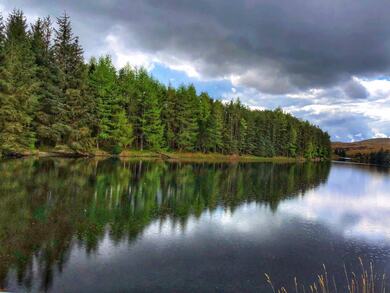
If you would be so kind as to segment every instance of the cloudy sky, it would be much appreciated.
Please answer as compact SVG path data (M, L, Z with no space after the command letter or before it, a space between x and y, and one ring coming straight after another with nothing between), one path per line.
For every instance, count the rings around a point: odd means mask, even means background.
M199 91L207 91L215 98L226 100L238 97L249 107L273 109L279 106L296 116L308 120L329 132L333 140L349 141L375 137L390 137L390 16L390 2L386 0L159 0L96 0L92 1L14 0L0 0L0 9L5 17L13 8L22 8L29 19L47 15L57 16L66 11L72 17L75 34L79 35L87 59L95 55L110 54L118 67L128 63L138 66L145 66L158 80L175 85L192 82L196 85Z

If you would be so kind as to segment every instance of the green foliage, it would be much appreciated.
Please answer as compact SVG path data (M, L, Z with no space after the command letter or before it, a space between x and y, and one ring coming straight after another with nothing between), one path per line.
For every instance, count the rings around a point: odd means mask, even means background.
M39 86L36 92L38 100L38 105L34 119L34 126L37 138L37 145L55 146L60 140L61 131L59 131L57 118L63 109L60 98L61 94L60 88L58 87L59 79L59 73L57 64L54 61L54 56L51 44L52 31L50 18L38 19L32 27L31 46L36 66L36 78L39 84Z
M158 88L159 84L155 82L150 78L145 70L141 69L138 73L138 77L141 83L141 98L139 101L139 106L142 110L142 114L140 118L140 129L142 133L142 139L144 139L144 145L149 149L156 150L160 149L163 143L163 128L160 117L161 110L158 98Z
M59 113L56 128L61 131L60 139L60 143L66 144L76 151L81 151L90 149L93 145L92 132L92 128L94 121L94 99L89 95L87 86L88 80L87 67L84 63L83 56L83 51L78 41L78 37L73 36L70 20L68 15L64 14L63 16L57 19L58 28L55 32L54 46L53 48L54 60L58 67L58 74L59 86L61 93L60 101L62 106Z
M164 131L161 119L161 105L159 97L162 86L151 77L148 74L144 68L134 70L129 66L125 66L119 73L119 90L123 96L124 108L127 112L127 117L133 126L134 138L134 146L139 149L150 149L157 150L161 148L164 143L163 140L163 131Z
M181 151L191 151L195 150L196 146L195 144L197 139L198 133L198 127L199 107L198 98L196 94L196 90L192 84L188 87L183 86L179 88L177 93L178 111L176 114L177 115L178 129L177 139L178 149Z
M273 111L250 110L238 100L224 104L211 98L207 93L198 94L194 86L167 87L156 80L143 68L133 68L128 65L117 71L109 56L93 59L86 65L84 61L83 50L73 33L69 16L65 14L57 20L57 30L52 30L50 18L38 19L28 32L26 21L21 11L14 11L9 17L4 27L0 17L0 146L2 152L18 152L35 147L48 147L65 146L79 152L88 151L95 147L116 153L127 148L154 150L212 152L227 154L245 154L268 157L276 156L303 157L310 159L328 159L331 153L329 135L308 122L296 119L279 108Z
M127 118L124 110L122 106L122 98L119 91L116 71L109 56L99 58L97 62L93 59L90 64L89 77L90 91L95 99L97 121L96 126L97 146L105 147L109 149L113 146L117 147L116 149L129 146L132 140L132 127Z
M15 10L10 15L6 24L2 48L4 54L1 59L0 74L0 148L1 152L8 153L25 149L30 149L34 147L35 137L32 127L33 114L35 110L37 98L35 92L37 85L35 78L36 67L34 63L29 36L25 17L21 11Z
M223 149L223 142L222 138L223 128L223 107L220 101L216 101L212 103L210 115L208 117L205 132L205 141L204 145L205 149L214 152L221 152Z

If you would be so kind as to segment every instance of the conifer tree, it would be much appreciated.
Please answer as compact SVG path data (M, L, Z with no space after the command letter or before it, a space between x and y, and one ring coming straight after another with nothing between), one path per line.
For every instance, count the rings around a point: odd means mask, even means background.
M97 116L97 147L101 146L106 147L117 152L131 143L132 137L132 126L127 120L118 85L116 71L109 56L100 57L98 61L92 60L90 67L94 67L90 71L89 75L91 91L95 100Z
M51 40L52 32L51 21L49 17L42 19L39 18L32 26L32 34L31 47L33 54L36 67L36 78L39 84L37 91L38 105L34 121L34 127L36 132L38 145L55 146L60 139L61 132L57 128L58 123L57 118L64 108L60 101L61 92L58 86L59 81L58 76L59 72L54 59L53 51L51 45Z
M134 119L134 129L137 141L137 145L140 150L146 149L160 149L163 144L163 127L161 121L161 108L158 102L157 83L149 76L145 68L140 68L136 73L136 83L133 100L134 106L132 116Z
M195 147L196 142L198 133L198 121L199 106L196 91L193 85L191 85L187 88L183 86L179 88L178 93L178 121L179 125L178 138L178 146L179 150L189 151L193 151Z
M203 152L208 151L208 147L209 135L210 134L208 131L211 113L211 99L207 93L201 93L199 97L199 103L198 126L198 135L196 145L196 149L201 151Z
M164 127L164 136L167 148L173 150L177 149L178 143L178 117L179 113L178 108L179 104L177 98L178 96L176 91L170 84L166 92L166 96L163 102L161 117L162 115L162 120Z
M136 76L135 72L131 66L128 64L119 70L118 81L119 93L120 93L127 119L133 123L134 119L133 114L136 112L135 107L136 87L135 89L136 80Z
M63 17L57 18L58 29L55 32L54 49L54 58L59 71L59 87L61 91L61 96L60 101L63 106L59 115L59 124L56 128L61 131L61 143L67 144L68 146L77 151L89 150L93 145L91 134L94 123L94 105L93 100L88 93L87 82L88 77L86 67L83 58L83 50L79 44L78 37L74 36L72 30L71 23L68 15L64 13Z
M32 127L32 121L36 103L36 99L35 92L36 88L34 60L31 51L29 35L25 17L22 11L18 10L14 10L9 16L6 24L3 49L4 54L1 62L0 71L0 149L5 153L27 150L34 147L35 137Z
M220 101L215 101L212 105L211 113L208 120L207 125L207 130L206 134L207 140L206 145L208 150L215 152L222 152L223 148L223 142L222 138L223 128L223 107Z
M158 100L156 93L150 92L152 93L146 94L145 93L143 102L144 112L142 122L142 131L144 134L145 142L148 149L154 150L158 150L162 147L163 143L163 128L160 115L161 113L161 109L159 105Z

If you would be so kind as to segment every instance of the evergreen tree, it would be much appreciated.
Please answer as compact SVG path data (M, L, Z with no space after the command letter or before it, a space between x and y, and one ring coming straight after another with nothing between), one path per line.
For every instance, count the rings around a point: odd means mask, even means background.
M164 136L166 144L169 150L174 150L178 148L178 133L179 129L178 116L178 109L179 105L177 92L170 84L167 89L165 98L163 101L162 112L161 114L164 127Z
M206 130L206 143L205 143L207 150L214 152L221 152L223 149L223 142L222 138L223 126L223 107L221 102L217 101L212 104L211 112L208 118Z
M198 128L198 136L196 145L196 149L201 151L203 152L207 151L209 146L208 145L210 138L209 139L210 132L209 134L208 128L210 127L209 123L211 122L211 99L207 93L201 93L200 97L199 98L199 105Z
M35 89L36 91L35 70L33 56L31 52L30 40L25 17L21 10L14 10L9 16L6 24L3 48L3 55L0 68L0 149L5 153L20 151L26 149L34 148L35 136L31 125L36 104Z
M135 99L133 99L135 106L133 116L135 119L135 128L137 139L139 149L143 150L144 148L151 149L160 149L163 144L163 128L160 115L161 113L161 109L158 100L157 84L148 74L144 68L142 68L137 71L136 76L137 83L135 93Z
M235 100L237 101L232 101L225 106L224 131L223 136L224 144L226 153L239 153L241 148L241 144L243 144L243 140L242 142L240 138L244 139L246 130L246 121L243 121L242 117L243 107L239 99Z
M34 125L37 137L37 142L38 146L42 145L55 146L60 140L61 131L56 127L58 126L57 118L64 108L60 100L61 92L58 86L59 81L58 76L59 72L54 59L53 51L51 47L51 38L52 32L51 21L49 17L42 19L38 19L32 27L32 34L31 47L33 54L36 67L36 78L39 83L39 86L36 92L38 100L38 105L34 121Z
M296 128L292 125L290 125L289 130L289 135L288 150L289 154L291 157L295 157L296 156L297 146L297 132Z
M102 146L107 147L111 150L114 149L117 151L125 147L129 146L132 140L132 126L127 120L125 111L122 105L122 102L118 85L116 71L109 56L99 58L96 64L94 59L91 62L91 68L89 76L90 81L91 93L94 95L98 120L97 123L97 147Z
M155 150L159 150L163 144L163 128L160 117L161 109L159 105L158 100L156 93L152 92L144 95L143 103L144 111L142 122L142 131L144 135L146 145L148 149Z
M129 64L128 64L119 70L118 83L118 88L126 115L127 119L134 125L135 118L134 116L136 112L136 73Z
M198 102L195 89L193 85L191 85L187 88L183 86L179 88L178 93L178 113L175 115L178 115L178 122L179 126L178 135L178 149L182 151L193 151L195 148L195 144L197 139L198 131L198 122L197 122L199 113Z
M61 91L61 96L60 101L63 106L58 117L59 124L56 128L61 131L61 143L67 144L68 146L77 151L89 150L93 145L91 134L95 116L93 99L88 95L87 82L88 75L83 58L83 51L78 41L78 37L74 37L72 30L69 15L65 14L57 20L58 29L55 30L54 51L54 58L59 70L59 87Z

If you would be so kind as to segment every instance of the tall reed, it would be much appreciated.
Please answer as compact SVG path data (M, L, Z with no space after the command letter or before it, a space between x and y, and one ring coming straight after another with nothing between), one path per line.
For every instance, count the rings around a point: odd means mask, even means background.
M314 283L307 285L299 284L297 278L294 278L294 289L290 292L301 293L336 293L340 292L355 293L386 293L386 274L379 275L375 273L373 262L369 262L368 268L366 268L361 257L358 258L360 264L359 273L356 273L352 271L348 273L346 266L344 265L345 283L343 284L343 288L339 288L338 289L334 275L330 281L325 264L323 267L323 273L317 275L316 280ZM270 275L265 274L265 278L273 293L288 293L288 291L285 287L277 288L273 285Z

